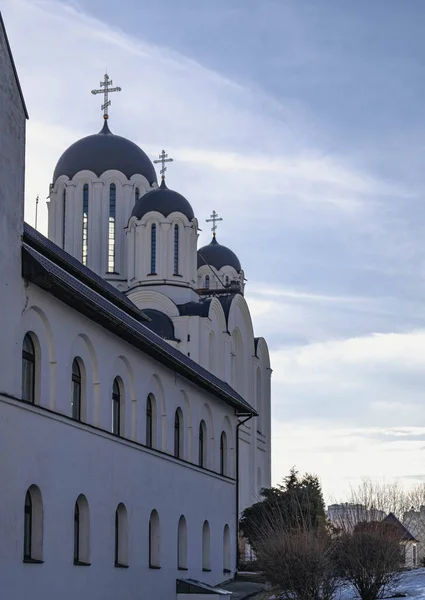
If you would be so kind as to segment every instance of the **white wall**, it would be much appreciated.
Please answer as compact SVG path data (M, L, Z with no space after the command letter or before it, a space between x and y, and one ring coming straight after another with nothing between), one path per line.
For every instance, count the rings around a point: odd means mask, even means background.
M14 368L11 349L20 345L16 337L20 314L25 302L24 287L20 274L21 256L21 238L23 226L24 194L25 127L26 118L6 44L6 38L0 24L0 137L0 183L0 301L1 329L0 358L0 391L13 395L20 394L20 381Z
M0 499L0 578L3 592L9 600L20 600L36 590L40 597L71 599L115 598L130 599L144 595L165 600L175 598L175 578L190 577L216 585L231 576L223 573L223 530L226 523L230 526L232 571L235 559L235 481L218 475L220 433L226 426L229 438L235 435L236 419L231 408L150 359L30 283L28 294L28 304L15 337L21 339L27 330L37 335L42 350L40 404L51 411L0 396L0 455L9 459L0 463L1 494ZM22 563L24 502L26 490L33 483L41 489L44 506L44 565ZM79 494L86 495L90 506L91 534L91 567L73 566L73 506ZM87 373L87 421L97 429L71 420L71 366L74 356L82 357ZM127 506L129 526L129 569L114 568L114 514L119 501ZM130 440L116 438L109 433L111 426L111 385L116 374L123 378L125 389L125 434ZM150 512L154 508L159 512L162 534L162 569L148 569L148 524ZM145 442L145 401L149 392L154 393L158 403L158 446L167 454L161 454L138 445ZM186 517L188 530L188 571L177 570L177 524L182 513ZM174 413L179 405L185 418L184 462L173 458ZM209 466L215 473L198 468L197 463L198 429L202 418L208 425ZM205 519L209 520L211 532L211 572L202 572L202 526ZM20 378L20 347L11 353L15 378ZM234 477L234 438L229 445L231 456L229 471ZM2 354L11 350L0 340Z

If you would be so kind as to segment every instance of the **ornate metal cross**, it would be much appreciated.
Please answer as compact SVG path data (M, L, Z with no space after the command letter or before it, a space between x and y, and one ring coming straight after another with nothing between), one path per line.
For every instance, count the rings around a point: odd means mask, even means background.
M164 152L166 151L162 149L162 153L159 155L159 159L152 161L156 164L160 163L163 165L160 171L163 181L165 178L165 173L167 169L165 165L165 163L169 162L173 162L173 158L168 158L168 154Z
M112 81L109 77L107 73L104 76L104 82L100 81L100 86L105 89L100 89L90 91L94 95L101 93L105 94L104 95L104 104L100 107L104 112L104 119L108 119L108 108L111 104L111 100L108 99L108 94L114 92L118 92L122 89L119 87L112 88Z
M211 213L210 217L212 217L210 219L206 219L206 222L212 222L213 224L211 230L213 233L214 238L215 236L215 232L217 228L217 224L216 223L220 221L223 221L223 218L219 217L215 210Z

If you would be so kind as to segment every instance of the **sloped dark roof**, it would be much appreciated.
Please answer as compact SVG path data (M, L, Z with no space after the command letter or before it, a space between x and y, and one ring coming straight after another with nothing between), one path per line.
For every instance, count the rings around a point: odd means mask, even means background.
M193 316L208 317L210 304L211 304L212 298L208 298L206 299L202 299L198 302L193 301L183 304L177 306L180 316Z
M215 235L211 242L198 250L197 259L197 267L198 269L204 265L210 265L219 270L224 266L232 266L237 272L241 272L241 265L239 259L233 251L217 242Z
M171 345L148 328L146 324L136 319L118 305L114 298L99 286L94 287L87 281L81 281L72 269L68 270L62 256L55 257L53 251L54 243L46 241L47 255L42 252L40 240L43 236L39 234L37 250L31 244L32 238L27 234L24 239L22 271L23 277L40 287L111 332L203 389L221 399L241 414L257 415L256 411L230 386Z
M397 528L400 534L400 539L403 541L417 541L416 539L404 525L400 521L391 511L383 520L383 522L393 525Z
M28 224L24 222L24 241L63 268L78 279L82 283L88 284L93 289L106 297L137 319L147 321L149 320L146 316L127 296L91 270Z
M129 179L136 174L143 175L151 185L157 181L156 173L153 165L149 158L141 148L131 141L119 135L115 135L110 131L106 119L103 128L99 133L87 136L73 143L60 157L53 174L53 184L61 175L65 175L72 179L75 174L83 170L93 171L99 178L105 171L113 169L120 171Z
M173 212L178 212L185 215L190 222L194 217L194 212L189 202L184 196L177 192L169 189L166 185L163 179L159 188L148 192L140 197L136 202L131 215L139 219L149 212L156 211L166 217Z
M24 96L22 90L13 57L7 34L2 15L0 10L0 30L2 30L4 34L6 45L14 75L15 80L21 100L24 112L26 119L30 118L29 117L25 102Z
M174 325L170 317L167 315L157 310L153 309L144 309L144 314L148 316L150 320L146 325L150 330L154 332L162 338L172 341L180 341L175 339Z

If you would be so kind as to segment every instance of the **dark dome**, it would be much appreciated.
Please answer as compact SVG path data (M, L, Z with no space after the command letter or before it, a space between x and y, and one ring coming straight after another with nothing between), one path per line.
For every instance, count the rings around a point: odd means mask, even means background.
M131 215L139 219L149 212L156 211L160 213L165 217L174 212L179 212L183 214L191 221L194 217L194 212L189 202L180 194L167 188L164 179L158 189L150 191L143 195L137 200Z
M214 236L210 244L199 249L197 255L197 265L198 269L204 265L209 264L219 270L224 266L232 266L237 272L241 272L241 265L235 253L228 248L219 244Z
M155 309L143 309L144 314L146 314L152 321L144 323L146 327L161 337L165 339L174 341L176 340L174 330L174 326L172 321L169 316Z
M147 155L135 144L126 138L112 134L105 119L104 126L99 133L82 138L70 146L61 156L56 166L53 177L53 183L62 175L66 175L71 179L78 172L84 170L92 171L99 177L106 171L112 169L122 172L128 179L135 174L142 174L150 184L157 181L156 173L153 165Z

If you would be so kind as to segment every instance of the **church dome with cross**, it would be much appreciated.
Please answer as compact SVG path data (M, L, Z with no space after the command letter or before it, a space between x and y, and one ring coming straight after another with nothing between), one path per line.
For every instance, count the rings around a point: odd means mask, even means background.
M171 213L176 212L184 214L190 222L194 217L194 212L191 205L185 197L179 193L168 188L165 183L165 179L162 179L160 187L147 193L139 198L136 202L131 216L140 219L146 214L153 211L158 212L167 218Z
M144 176L150 185L157 181L155 169L151 161L142 149L131 141L121 136L113 134L108 127L108 122L106 118L103 127L99 133L87 136L73 143L60 157L53 174L53 184L60 176L64 175L71 179L80 171L91 171L98 177L108 170L115 170L121 172L129 179L136 174Z

